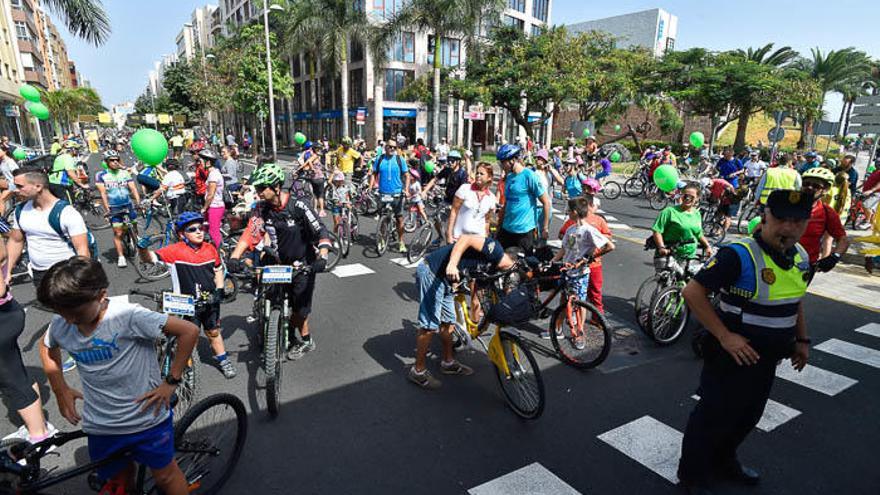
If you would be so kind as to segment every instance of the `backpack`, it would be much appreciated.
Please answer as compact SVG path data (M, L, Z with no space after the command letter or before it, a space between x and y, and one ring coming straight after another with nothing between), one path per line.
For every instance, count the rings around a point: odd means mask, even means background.
M66 201L62 200L58 200L53 206L49 214L48 222L50 226L62 239L66 241L69 247L75 252L74 246L70 238L65 235L61 226L60 219L61 214L64 208L71 205ZM87 230L88 247L91 259L95 260L99 260L98 247L96 239L91 232ZM23 208L26 203L20 203L15 210L16 223L20 226L20 219Z
M403 163L400 155L395 155L396 160L397 158L397 163L400 175L403 176L404 173L403 168ZM378 174L379 166L386 157L384 154L379 156L376 160L374 164L375 170Z

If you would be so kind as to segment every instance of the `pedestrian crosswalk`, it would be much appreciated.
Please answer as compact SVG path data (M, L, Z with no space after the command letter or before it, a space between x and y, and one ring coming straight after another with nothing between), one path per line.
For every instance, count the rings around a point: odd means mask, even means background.
M680 455L683 433L649 415L646 415L598 435L597 438L624 455L672 483L677 483L677 468ZM859 383L857 379L814 365L808 365L800 372L796 371L788 359L777 365L776 376L787 382L826 396L834 397L850 389ZM835 356L874 368L880 368L880 350L846 341L841 338L833 338L814 346L815 351ZM769 433L807 413L789 405L770 399L756 428L765 433ZM855 329L853 332L880 338L880 324L870 323ZM692 400L700 400L699 395L691 395Z
M542 465L538 463L531 464L468 490L468 495L518 495L522 494L539 495L580 495L580 493Z

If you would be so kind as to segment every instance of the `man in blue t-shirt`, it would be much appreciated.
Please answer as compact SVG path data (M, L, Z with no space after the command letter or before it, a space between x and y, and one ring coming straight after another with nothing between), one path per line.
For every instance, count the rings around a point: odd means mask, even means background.
M384 147L384 153L376 158L371 168L373 187L378 187L381 203L391 202L396 217L399 246L399 252L406 253L406 248L404 241L404 225L403 218L405 214L406 202L410 184L410 177L405 159L398 155L396 142L389 140Z
M728 182L735 188L739 188L739 177L744 171L744 166L738 159L734 158L732 149L728 148L723 151L723 155L716 165L720 177Z
M530 251L534 244L537 229L536 220L537 200L543 205L543 220L541 231L541 237L546 240L549 236L549 226L552 209L550 199L544 186L534 172L524 166L520 159L521 148L511 145L506 145L501 147L498 153L501 165L506 172L504 181L505 203L499 214L499 223L501 227L498 232L497 239L504 248L517 246L526 251ZM505 146L512 147L505 150Z
M818 154L814 151L809 151L804 154L806 161L798 168L798 172L802 175L807 171L819 167L821 165L818 159Z

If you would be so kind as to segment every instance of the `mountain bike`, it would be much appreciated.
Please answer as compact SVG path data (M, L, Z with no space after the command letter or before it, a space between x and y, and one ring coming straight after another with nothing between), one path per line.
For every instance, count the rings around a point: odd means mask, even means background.
M375 240L375 247L377 252L380 256L385 254L390 244L398 242L398 236L396 220L394 208L395 203L400 200L400 195L382 194L379 201L380 203L377 224L377 228Z
M185 477L190 493L205 494L218 494L232 474L243 450L247 435L247 413L241 400L230 394L218 394L207 398L194 405L174 426L175 459ZM86 463L69 469L49 472L41 468L41 461L52 449L86 437L86 433L81 431L61 432L33 445L22 439L11 439L0 442L0 472L5 475L0 483L0 493L19 494L38 494L49 488L83 475L87 475L89 487L102 493L159 494L159 489L145 465L137 465L133 486L120 486L112 480L102 480L94 470L113 463L131 459L132 449L122 449L100 461ZM23 466L17 463L21 460L26 461Z
M354 198L353 207L356 212L362 215L370 216L376 214L379 206L379 204L376 192L370 185L369 177L365 176L363 179L355 184L355 192L352 197Z
M867 221L869 214L868 210L864 205L864 201L867 197L866 195L858 191L853 197L852 204L847 218L843 225L850 225L853 230L865 230L869 229L871 225Z
M207 305L206 301L183 295L159 291L154 292L131 289L129 294L146 297L152 299L156 305L157 311L191 321L196 312L204 309ZM200 359L195 347L181 377L182 382L178 385L177 392L178 401L174 409L175 416L180 416L194 403L198 393L198 382ZM157 352L159 359L160 372L163 379L171 372L171 368L177 348L176 337L163 335L157 342Z
M689 316L689 310L681 291L687 283L701 268L702 262L698 260L677 260L671 254L662 258L663 262L661 267L655 276L656 284L650 296L647 306L642 302L637 316L643 331L658 344L662 346L671 345L679 339L687 323ZM637 301L645 296L637 294ZM643 285L648 284L653 279L649 278Z
M135 260L138 256L138 248L137 244L139 236L139 229L136 215L133 220L129 215L129 210L136 207L133 205L116 208L112 207L106 216L108 219L117 214L122 214L123 221L121 227L123 231L121 239L123 247L123 256L129 259Z
M431 246L438 246L442 244L445 239L445 227L449 212L449 206L443 204L433 210L429 217L428 222L424 223L416 230L407 247L407 259L410 264L415 263L421 259L427 252Z
M149 235L147 249L155 251L167 246L177 241L173 223L167 201L161 199L158 205L150 202L144 211L144 231L148 233L151 227L160 232L156 234ZM169 276L170 272L166 264L161 262L145 261L138 255L133 263L137 272L142 278L151 281L160 280ZM163 215L167 220L162 220Z
M77 211L81 213L86 224L90 230L103 230L110 227L110 223L107 216L107 211L104 207L99 194L98 195L90 189L74 186L70 194L71 203Z
M725 219L722 208L717 202L705 202L700 205L703 232L706 238L714 245L718 245L722 243L726 237L727 231L724 225Z
M672 263L674 256L670 254L665 257L655 257L655 273L642 282L636 294L634 304L635 318L640 328L646 335L651 336L649 311L655 296L662 290L671 285L680 275L677 269L681 267L676 263ZM669 243L665 246L672 252L677 248L684 245L696 243L696 240ZM644 248L646 250L657 249L650 237Z

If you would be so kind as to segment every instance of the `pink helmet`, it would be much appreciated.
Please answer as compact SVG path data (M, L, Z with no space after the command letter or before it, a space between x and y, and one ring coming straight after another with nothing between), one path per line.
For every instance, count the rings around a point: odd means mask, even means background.
M539 149L535 154L535 158L538 159L542 159L546 162L549 162L549 155L547 150L545 149Z
M594 194L600 192L603 188L597 179L589 177L582 180L582 185L586 188L590 190L590 193Z
M410 175L415 179L418 180L420 179L420 174L419 170L415 167L410 167L409 170Z
M343 181L345 180L345 176L343 172L341 171L337 171L333 174L332 179L332 181Z

